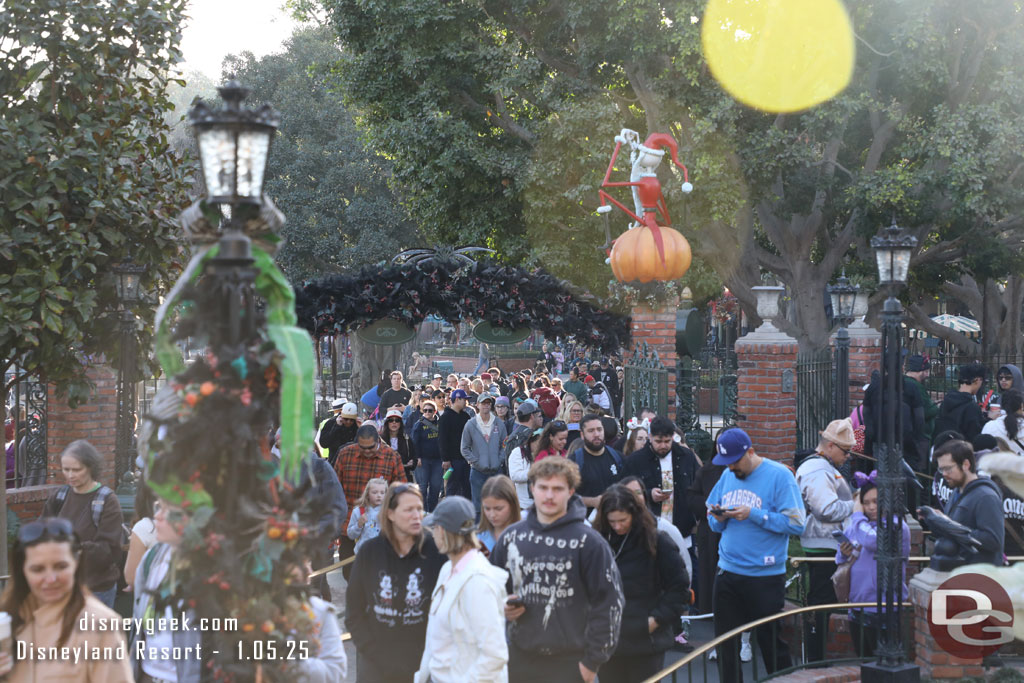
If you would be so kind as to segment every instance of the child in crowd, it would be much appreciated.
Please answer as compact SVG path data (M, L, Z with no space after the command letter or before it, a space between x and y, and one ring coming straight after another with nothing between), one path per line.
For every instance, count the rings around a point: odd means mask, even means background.
M481 551L488 556L503 531L509 526L521 520L521 510L515 486L509 477L502 475L497 475L488 479L481 488L482 512L480 519L477 536L482 545Z
M348 537L356 541L355 551L358 552L361 546L367 541L379 535L380 531L380 523L379 518L380 508L386 493L388 484L383 478L372 478L367 483L361 496L357 502L357 506L351 515L347 531Z

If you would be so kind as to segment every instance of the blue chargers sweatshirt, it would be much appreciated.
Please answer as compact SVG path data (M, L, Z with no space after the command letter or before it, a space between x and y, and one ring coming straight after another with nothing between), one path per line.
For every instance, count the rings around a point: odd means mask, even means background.
M784 574L788 554L789 535L801 535L806 522L806 512L799 488L792 472L783 464L764 458L759 466L743 480L727 469L709 494L707 504L709 508L718 505L724 508L750 506L750 515L746 520L727 519L720 521L708 512L708 519L711 530L722 534L719 546L719 569L747 576L764 576Z

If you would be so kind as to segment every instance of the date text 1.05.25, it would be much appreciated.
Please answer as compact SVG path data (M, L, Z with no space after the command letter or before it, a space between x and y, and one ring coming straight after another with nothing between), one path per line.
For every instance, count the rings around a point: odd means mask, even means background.
M281 642L272 640L238 640L237 645L237 656L240 661L252 660L257 661L300 660L309 659L309 642L290 640Z

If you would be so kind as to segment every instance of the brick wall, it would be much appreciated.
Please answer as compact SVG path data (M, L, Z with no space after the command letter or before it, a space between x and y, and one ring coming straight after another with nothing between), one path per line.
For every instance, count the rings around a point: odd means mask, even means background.
M863 400L863 386L869 382L872 371L880 367L881 351L881 336L878 332L866 327L862 329L852 326L850 330L851 338L849 357L850 404L851 410L860 404Z
M17 489L8 489L7 494L8 514L14 513L22 524L40 517L45 502L53 490L58 489L58 484L48 484L39 486L25 487Z
M670 371L667 392L667 402L668 418L674 421L676 398L674 376L671 372L675 369L677 358L675 342L678 301L669 301L664 307L654 310L641 306L632 308L631 337L631 344L636 345L646 342L649 347L657 351L661 363ZM626 416L627 419L633 416Z
M738 389L737 410L744 418L738 425L749 434L757 454L790 463L796 448L796 361L798 346L796 340L784 341L758 341L756 331L739 340L736 345L738 364ZM787 372L792 373L792 381L784 383L784 374L789 379Z

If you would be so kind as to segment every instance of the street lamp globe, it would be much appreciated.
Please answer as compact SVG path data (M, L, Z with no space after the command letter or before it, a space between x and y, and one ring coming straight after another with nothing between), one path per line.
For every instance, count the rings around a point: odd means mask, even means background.
M845 324L845 322L853 318L857 294L860 286L851 284L844 272L837 280L836 284L827 286L830 294L834 316Z
M232 78L223 86L217 89L225 104L224 108L215 111L199 100L189 112L189 121L197 136L201 164L208 195L207 201L214 204L261 204L266 163L272 138L280 120L278 113L267 104L257 110L243 108L242 103L250 91Z
M871 241L871 246L875 251L880 283L882 285L904 285L907 281L911 254L918 241L914 236L904 233L902 229L898 227L894 219L892 225L887 228L884 235L873 237Z
M130 260L113 266L112 271L115 276L115 286L118 299L121 304L128 307L135 305L141 300L140 289L141 279L146 270L146 265L136 264Z

